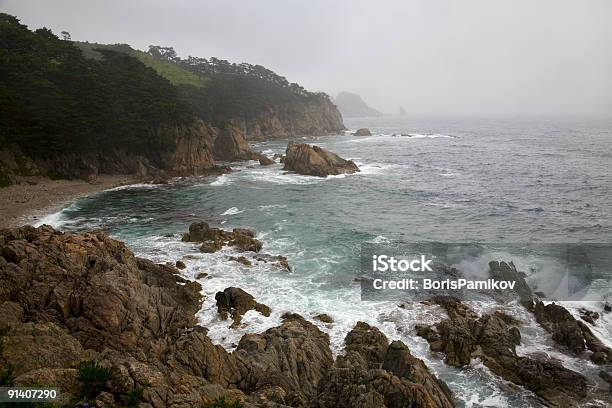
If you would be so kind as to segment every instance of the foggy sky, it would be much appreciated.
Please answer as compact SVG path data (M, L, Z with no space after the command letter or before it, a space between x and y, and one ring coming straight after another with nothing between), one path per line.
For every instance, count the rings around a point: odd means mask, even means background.
M106 43L126 43L145 51L150 44L174 46L180 56L220 57L231 61L261 64L311 90L324 91L333 96L343 90L359 93L372 107L395 114L401 104L410 114L457 115L539 115L543 114L612 115L612 0L342 0L218 0L99 0L0 0L0 10L15 15L32 29L45 26L57 33L67 29L75 40Z

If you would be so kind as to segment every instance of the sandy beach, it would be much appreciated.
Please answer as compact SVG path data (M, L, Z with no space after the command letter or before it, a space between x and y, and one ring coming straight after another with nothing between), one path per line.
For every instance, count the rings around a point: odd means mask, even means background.
M107 189L136 182L132 175L102 175L93 183L82 180L52 180L45 178L32 178L28 184L14 185L0 189L0 228L4 228L36 223L41 217L59 210L71 203L74 199Z

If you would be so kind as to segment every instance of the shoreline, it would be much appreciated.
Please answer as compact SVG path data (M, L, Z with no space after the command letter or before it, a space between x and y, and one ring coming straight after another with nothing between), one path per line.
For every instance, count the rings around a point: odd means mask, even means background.
M100 175L94 183L83 180L53 180L43 177L28 178L27 182L0 188L0 228L8 228L35 224L43 217L64 208L76 199L111 188L134 183L138 180L132 175Z

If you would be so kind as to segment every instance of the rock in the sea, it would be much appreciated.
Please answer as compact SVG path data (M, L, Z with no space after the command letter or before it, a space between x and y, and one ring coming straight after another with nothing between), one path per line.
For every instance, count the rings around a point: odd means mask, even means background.
M271 159L264 155L262 155L259 157L259 161L260 165L265 166L273 165L275 162Z
M186 266L184 262L180 260L177 260L175 264L176 268L182 270L186 268Z
M358 167L353 161L344 159L333 153L319 147L306 144L297 144L290 142L287 147L284 163L284 170L294 171L300 174L325 177L329 175L334 175L348 173L352 173L360 171Z
M369 129L367 128L361 128L352 134L355 136L370 136L372 135Z
M545 305L540 301L536 301L533 309L536 320L543 328L552 334L552 337L555 342L569 349L572 353L579 354L586 350L592 351L591 360L597 364L602 364L612 362L612 350L594 335L586 324L574 318L570 312L562 306L554 303L555 302Z
M281 268L290 271L292 270L290 266L286 257L281 255L273 256L274 255L264 254L259 254L255 259L258 261L266 263L270 262L271 263L275 264Z
M492 372L505 380L529 389L553 406L575 406L587 396L587 381L582 375L564 367L557 361L549 359L537 359L519 356L516 351L516 347L520 342L520 331L514 325L519 322L501 312L479 316L455 298L436 298L435 301L446 310L449 318L431 327L417 327L417 334L429 341L431 351L443 352L446 356L446 363L458 367L469 365L471 358L479 358Z
M323 313L321 314L316 315L313 317L316 321L317 320L327 324L330 324L334 322L333 318L327 314Z
M217 292L215 298L218 312L222 319L227 319L229 315L233 320L235 326L239 325L244 314L250 310L255 310L265 316L270 316L271 311L269 307L263 304L256 302L252 295L239 288L233 287L229 287L221 292Z
M246 266L252 266L252 262L245 257L243 256L235 257L230 255L229 260L235 261L242 264Z
M227 231L217 228L210 227L206 222L194 222L189 227L189 232L183 235L182 240L186 242L202 242L200 250L206 253L212 253L220 250L223 246L228 245L233 246L241 251L246 251L259 252L263 246L262 242L255 238L255 233L250 230L242 228L236 228L231 231Z

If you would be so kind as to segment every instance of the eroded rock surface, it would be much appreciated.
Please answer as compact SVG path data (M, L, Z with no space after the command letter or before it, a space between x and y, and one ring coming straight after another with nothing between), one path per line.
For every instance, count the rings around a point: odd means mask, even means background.
M581 374L565 368L557 361L551 359L545 360L519 356L516 351L516 346L520 344L520 332L516 326L520 323L512 317L500 312L486 315L480 317L465 305L453 298L436 298L435 302L445 309L449 318L431 327L417 326L417 334L429 341L431 350L444 353L446 357L445 362L451 366L461 367L469 364L472 358L478 358L495 374L512 383L523 386L532 391L552 406L577 406L587 395L587 381Z
M240 324L243 315L250 310L255 310L265 316L270 316L271 310L268 306L255 301L254 297L242 289L234 287L227 287L224 291L216 293L215 298L218 311L222 319L227 319L230 315L236 325Z
M360 171L357 165L351 160L346 160L331 152L317 146L313 146L306 144L297 144L290 142L287 147L284 162L284 170L294 171L300 174L317 176L322 177L347 173L354 173Z
M202 242L201 251L208 253L216 252L226 245L234 246L241 251L259 252L263 246L262 242L255 238L255 233L251 230L240 228L236 228L231 231L227 231L217 228L211 227L205 222L194 222L189 227L189 232L183 235L182 240L186 242Z

